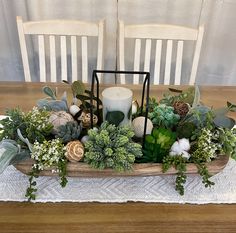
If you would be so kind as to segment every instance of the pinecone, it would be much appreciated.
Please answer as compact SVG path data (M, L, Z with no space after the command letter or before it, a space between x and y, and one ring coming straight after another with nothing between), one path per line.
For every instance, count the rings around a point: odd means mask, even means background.
M182 101L176 101L176 103L175 101L173 105L174 109L174 112L178 114L182 118L188 113L189 109L189 108L188 104Z
M79 124L75 121L69 121L71 122L67 122L66 125L63 125L59 126L58 131L55 137L57 138L61 138L62 139L64 143L66 143L73 140L78 139L78 138L80 135L82 129L81 125L77 125Z

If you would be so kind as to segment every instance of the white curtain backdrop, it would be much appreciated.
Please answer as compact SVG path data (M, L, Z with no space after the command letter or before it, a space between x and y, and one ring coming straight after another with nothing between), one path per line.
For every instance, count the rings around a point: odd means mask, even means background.
M183 25L197 28L201 24L205 24L205 31L196 82L202 85L236 85L236 28L235 24L236 20L236 0L65 0L0 0L0 81L24 81L24 77L20 52L16 23L16 15L21 15L24 21L33 20L56 19L75 19L95 22L101 19L106 19L106 26L105 35L106 39L105 46L105 69L116 69L117 45L117 20L121 18L126 24L147 23L163 23ZM31 72L35 81L39 80L37 62L31 66ZM132 59L131 53L132 47L130 45L126 51L126 63L128 67ZM185 61L183 69L184 78L187 80L189 64ZM90 74L95 65L95 60L91 58ZM188 50L184 56L186 61L191 54Z

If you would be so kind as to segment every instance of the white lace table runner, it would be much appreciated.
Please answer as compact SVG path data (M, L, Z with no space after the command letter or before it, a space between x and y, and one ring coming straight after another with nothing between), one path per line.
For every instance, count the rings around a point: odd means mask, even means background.
M121 202L134 201L151 202L174 203L192 203L196 204L215 203L236 203L236 163L234 160L230 159L225 169L211 178L216 184L210 188L205 188L201 181L201 178L197 175L189 175L185 187L185 196L180 196L175 190L175 176L168 175L164 176L117 178L68 178L68 183L65 188L61 188L58 177L39 177L37 180L37 185L38 189L36 202L60 202L64 201L69 202ZM13 166L9 166L0 176L0 201L26 201L25 194L26 189L28 186L28 177L15 169Z

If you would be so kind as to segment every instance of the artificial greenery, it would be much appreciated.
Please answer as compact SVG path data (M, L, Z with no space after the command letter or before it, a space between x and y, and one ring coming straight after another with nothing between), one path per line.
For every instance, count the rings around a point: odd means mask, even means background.
M66 171L67 159L65 158L65 154L66 150L65 147L60 139L52 139L54 140L44 141L42 142L44 143L40 143L36 141L33 145L31 156L31 157L35 162L32 167L32 170L30 174L29 181L30 184L26 192L26 197L30 200L34 200L36 196L35 194L37 190L35 178L37 178L40 171L43 171L44 169L53 168L52 172L56 172L58 173L60 178L61 178L61 182L60 183L62 187L65 187L67 182L66 175Z
M173 166L177 170L176 183L176 189L182 196L184 192L184 185L187 179L186 170L188 163L194 163L197 167L203 183L207 188L215 184L210 179L210 175L207 168L207 163L215 159L218 154L227 154L236 160L236 131L233 127L235 121L227 116L228 111L236 111L236 105L227 101L227 107L215 110L202 104L200 100L200 92L198 87L183 90L172 89L159 101L154 98L149 98L149 111L148 115L154 126L151 134L145 136L143 147L139 144L134 142L134 133L129 126L117 126L124 118L124 113L117 111L107 112L105 117L106 121L99 126L101 122L98 122L98 128L90 129L87 133L87 128L82 132L78 118L82 111L86 113L91 110L101 119L101 101L78 80L71 84L73 98L72 105L77 105L80 109L74 119L78 121L69 122L65 125L60 126L56 135L50 134L53 127L49 121L49 117L52 111L69 111L66 91L59 100L56 91L47 86L42 89L47 98L38 101L38 106L25 114L18 108L6 111L7 118L0 121L0 158L0 172L4 170L8 165L16 163L30 157L35 160L29 179L29 186L26 192L26 196L30 201L36 198L37 186L36 179L42 170L50 168L60 176L61 180L60 184L63 188L67 184L66 173L67 160L65 157L66 145L69 141L78 139L85 135L89 139L85 143L85 155L83 161L98 169L112 168L119 172L131 170L134 162L141 163L151 162L162 163L164 173ZM137 117L144 114L137 104L137 112L132 117ZM188 142L184 150L182 141ZM127 117L131 117L132 109L130 109ZM99 113L97 111L96 101L99 106ZM174 147L174 143L179 146Z
M71 87L72 92L73 96L73 100L72 104L74 104L79 105L80 109L84 112L89 113L87 112L93 111L94 114L98 116L99 124L101 124L100 119L102 119L102 110L101 105L102 107L102 103L101 99L94 95L94 93L90 90L86 89L85 85L80 81L78 80L70 84L68 81L64 80L63 81L63 82L70 85ZM98 108L97 110L97 105L98 103ZM95 101L97 104L94 104ZM91 100L92 98L92 102L91 104Z
M36 186L37 184L35 180L35 179L39 177L40 170L39 170L37 166L33 166L31 171L30 171L28 175L29 175L29 185L27 189L26 188L26 192L25 197L28 198L28 201L35 200L36 198L36 194L37 190Z
M25 121L27 126L26 129L26 135L29 140L29 141L33 143L35 141L42 142L48 138L46 137L50 135L53 128L53 125L49 122L50 112L49 112L44 109L39 109L36 107L35 106L32 110L25 114Z
M232 157L232 158L236 160L236 128L231 129L227 129L219 128L218 131L219 135L218 140L222 147L221 148L221 153L223 153L227 155Z
M91 129L88 131L89 139L85 144L85 148L86 150L84 160L87 163L91 165L91 167L100 169L111 168L115 170L120 172L122 171L131 170L136 157L141 157L142 155L141 145L132 141L132 138L134 135L133 131L127 126L119 126L117 127L105 121L98 130L96 129Z
M148 115L154 126L159 127L163 127L171 129L172 128L177 124L180 118L180 116L179 115L174 113L174 108L171 106L170 106L163 104L158 104L153 106L152 107L152 111L149 112Z
M181 90L170 88L168 93L164 93L163 97L160 101L161 104L164 104L169 106L173 106L173 104L177 101L181 101L187 103L191 105L193 104L197 88L197 85L194 89L194 87L191 87L185 90Z
M78 139L80 135L82 130L82 126L75 121L69 121L71 122L67 122L66 125L63 125L59 126L57 132L55 136L56 138L60 138L63 142L64 143Z
M139 159L137 159L137 162L156 162L161 163L164 157L168 154L171 147L174 142L175 142L176 138L176 133L175 133L168 129L162 128L154 128L151 135L146 135L144 145L143 152L143 156Z
M177 170L177 174L176 178L175 189L181 194L179 195L184 195L184 184L186 183L187 177L185 173L186 171L187 159L183 157L180 155L172 157L173 156L167 156L163 158L162 169L164 173L169 170L172 166Z
M205 186L206 188L209 187L210 187L215 184L215 183L209 180L209 179L211 176L208 171L207 167L205 163L195 159L193 161L195 165L196 165L198 169L198 173L202 178L202 182Z
M213 132L207 128L203 128L202 127L201 132L196 142L195 146L195 150L192 152L191 157L194 161L204 162L209 162L217 156L217 152L221 151L221 144L217 141L219 141L219 136L218 131L213 131Z
M17 131L18 128L23 136L28 138L30 142L38 141L41 142L46 139L50 134L53 127L53 126L49 121L49 119L50 113L44 109L39 109L35 106L32 110L27 113L22 112L19 108L12 109L6 111L6 118L1 120L0 123L2 125L2 129L4 129L0 135L0 140L3 140L5 138L11 139L16 141L17 143L22 144L22 142L19 138Z
M0 137L0 141L2 141L4 139L9 139L17 141L19 143L21 143L21 140L19 140L17 132L17 129L20 129L23 134L26 134L27 123L25 120L25 114L18 108L13 108L15 109L11 109L7 110L5 114L7 117L1 120L0 121L0 132L1 130Z
M182 138L187 138L191 139L194 138L195 140L195 136L194 134L196 129L197 131L197 127L191 122L182 122L181 124L180 122L176 128L177 137L181 139Z

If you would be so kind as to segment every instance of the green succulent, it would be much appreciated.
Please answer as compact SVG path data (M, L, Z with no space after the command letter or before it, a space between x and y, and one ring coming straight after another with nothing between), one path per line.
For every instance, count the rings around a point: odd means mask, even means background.
M58 131L55 137L57 138L61 138L64 143L66 143L70 141L78 139L81 133L82 129L81 125L80 125L75 121L72 121L68 122L64 125L62 125L58 127Z
M151 135L146 135L144 145L143 154L144 154L142 158L137 161L138 162L156 162L161 163L164 157L169 154L169 151L173 143L175 142L176 138L176 133L175 133L168 129L162 128L154 128Z
M94 168L103 169L108 168L112 168L119 172L132 169L132 165L134 162L136 157L142 157L142 146L139 144L132 141L132 138L134 135L133 131L127 126L119 126L117 127L105 121L98 130L96 129L91 129L88 131L89 139L85 144L85 148L86 150L85 154L84 161L89 164Z
M164 104L160 104L153 107L153 111L148 113L148 116L154 125L155 126L160 127L171 128L177 124L180 119L180 117L179 115L174 113L174 108L170 106L168 106Z

